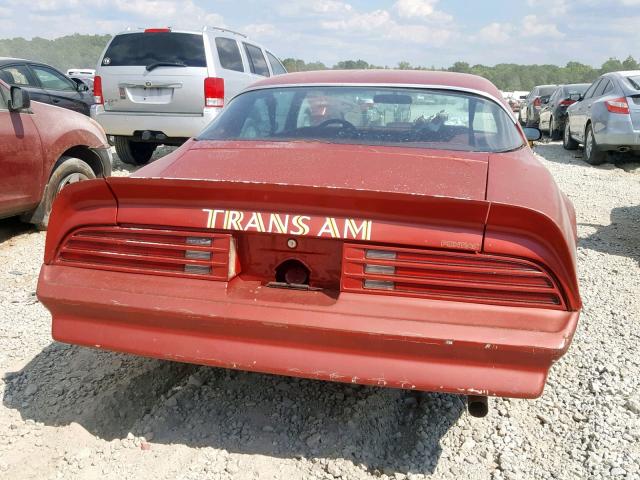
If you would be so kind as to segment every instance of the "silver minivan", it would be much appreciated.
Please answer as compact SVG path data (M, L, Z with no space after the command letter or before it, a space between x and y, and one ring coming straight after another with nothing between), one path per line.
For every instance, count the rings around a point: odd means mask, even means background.
M221 109L230 99L246 87L264 77L286 73L284 66L271 52L239 33L215 27L206 27L201 31L192 31L158 28L125 31L114 36L100 57L94 82L94 94L96 102L91 111L91 116L100 123L116 148L119 158L125 163L140 165L149 161L156 147L161 144L180 145L189 138L196 135L217 116Z

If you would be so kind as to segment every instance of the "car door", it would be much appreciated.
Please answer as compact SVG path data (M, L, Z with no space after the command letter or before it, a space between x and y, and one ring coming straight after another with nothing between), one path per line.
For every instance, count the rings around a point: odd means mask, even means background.
M88 115L89 113L89 107L81 92L79 92L77 84L52 68L43 65L35 64L29 64L30 68L44 90L49 94L52 104L64 108Z
M0 82L0 172L0 217L4 217L25 212L36 206L40 200L43 170L43 163L41 143L35 124L32 119L32 113L24 112L12 112L8 110L9 89Z
M590 109L588 109L589 114L588 116L592 123L594 133L599 132L606 127L606 123L608 116L606 107L602 105L599 105L604 99L603 98L613 91L613 85L610 79L604 77L594 92Z
M602 80L601 78L595 81L587 90L582 100L579 102L572 108L570 118L570 125L571 135L579 141L584 141L584 131L593 100L593 94L600 84Z
M16 64L10 64L0 67L0 78L10 85L18 86L28 92L31 100L43 103L51 103L51 100L47 92L43 89L26 64L14 63Z
M546 104L543 104L540 113L539 126L541 130L549 130L550 127L549 124L552 110L553 112L553 107L559 94L558 93L561 88L555 90L553 94L549 98Z

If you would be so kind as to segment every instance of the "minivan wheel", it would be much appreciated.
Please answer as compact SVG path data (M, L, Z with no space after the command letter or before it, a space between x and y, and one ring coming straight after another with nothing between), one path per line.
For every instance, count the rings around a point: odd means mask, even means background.
M569 123L568 125L568 121L565 125L563 136L563 145L564 149L569 150L576 150L578 147L578 143L571 137Z
M600 165L606 161L606 152L600 151L595 139L591 125L588 125L585 133L584 152L584 160L591 165Z
M128 137L116 136L114 140L115 149L118 156L123 163L136 166L143 165L149 162L157 146L157 145L150 143L132 141Z
M68 157L62 157L61 162L51 175L50 179L45 188L43 196L40 203L33 213L25 215L20 219L29 223L33 223L39 230L46 230L54 201L58 194L68 185L82 181L97 178L91 167L84 161L76 158Z

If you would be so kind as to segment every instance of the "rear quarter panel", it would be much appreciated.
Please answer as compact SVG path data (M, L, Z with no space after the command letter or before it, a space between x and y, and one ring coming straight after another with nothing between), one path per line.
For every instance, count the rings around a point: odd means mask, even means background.
M550 173L535 157L529 148L525 147L515 152L490 155L487 195L487 200L491 202L484 243L484 250L489 253L507 254L532 259L548 267L557 278L564 289L568 304L573 311L581 307L576 270L576 252L577 244L574 209L569 199L561 192Z

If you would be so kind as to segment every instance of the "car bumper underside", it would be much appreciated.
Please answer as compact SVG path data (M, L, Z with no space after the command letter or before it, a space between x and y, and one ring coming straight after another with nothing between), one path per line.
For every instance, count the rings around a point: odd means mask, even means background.
M549 367L567 350L578 319L578 312L471 304L466 303L350 293L335 294L270 288L238 277L229 283L112 272L46 264L41 271L38 296L53 315L53 337L58 341L170 360L260 372L371 385L462 394L534 398L542 393Z

